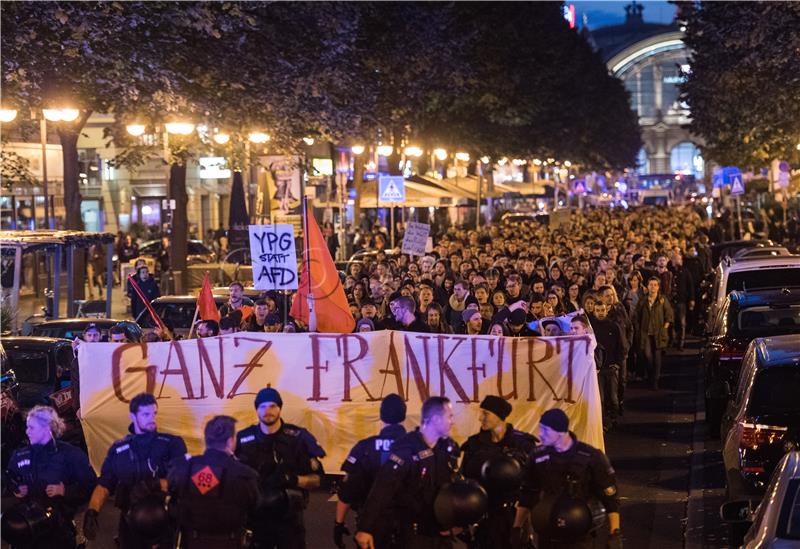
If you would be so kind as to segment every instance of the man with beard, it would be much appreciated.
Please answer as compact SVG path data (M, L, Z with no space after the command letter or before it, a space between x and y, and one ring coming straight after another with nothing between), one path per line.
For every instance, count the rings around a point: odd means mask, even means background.
M500 397L491 395L484 398L480 405L480 432L469 437L462 448L463 456L461 471L464 477L480 482L487 491L489 498L489 508L487 517L479 524L475 539L475 549L510 548L511 530L515 514L515 505L518 498L521 478L521 469L538 440L533 436L515 429L506 420L512 410L511 403ZM511 470L516 469L520 474L515 477L506 476L498 472L506 460Z
M308 490L318 487L324 473L320 459L326 455L311 433L304 428L286 423L280 418L283 405L282 397L276 389L269 387L260 390L255 399L255 406L259 422L237 433L235 454L243 463L258 471L262 501L251 525L253 532L253 547L257 549L302 549L306 548L303 512L308 502Z
M171 461L185 456L187 449L182 438L157 431L157 421L158 406L154 395L142 393L132 399L129 406L131 423L128 436L112 444L103 463L97 485L92 494L83 522L84 535L90 540L95 540L99 526L99 512L109 495L115 495L115 505L120 511L118 531L119 546L123 549L147 549L172 547L173 531L168 526L157 536L147 535L137 529L135 517L138 510L151 506L163 505L167 489L167 469Z

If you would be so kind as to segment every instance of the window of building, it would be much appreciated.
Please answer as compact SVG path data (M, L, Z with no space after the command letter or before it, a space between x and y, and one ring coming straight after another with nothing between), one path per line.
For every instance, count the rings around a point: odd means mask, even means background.
M704 170L704 161L700 149L690 142L682 142L675 146L671 152L671 171L674 173L679 173L687 175L693 175L699 179L702 179Z

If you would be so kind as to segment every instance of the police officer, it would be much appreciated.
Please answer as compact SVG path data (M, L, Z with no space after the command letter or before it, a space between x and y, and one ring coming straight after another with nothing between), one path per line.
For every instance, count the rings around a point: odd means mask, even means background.
M599 523L596 510L598 501L604 506L610 533L608 544L609 549L621 549L620 521L615 473L603 452L577 440L575 435L569 431L569 421L562 409L551 409L543 414L540 421L540 435L541 445L533 450L525 467L520 497L512 533L512 546L521 548L522 540L520 528L529 516L533 515L533 525L538 535L539 549L557 547L561 549L576 549L591 548L594 544L592 522ZM569 509L567 520L558 518L559 509ZM581 516L582 509L585 521L572 520Z
M380 418L384 426L378 435L369 437L360 441L353 447L342 466L345 475L339 487L333 538L335 545L341 549L345 547L343 537L350 534L345 525L346 514L351 507L357 511L363 506L380 468L387 461L392 446L395 440L407 433L402 424L406 416L406 404L398 394L390 394L382 400L380 408ZM390 524L383 524L387 527L381 532L375 532L376 546L389 548L393 532Z
M510 547L510 536L515 514L515 505L519 496L519 485L522 467L527 461L528 456L535 446L537 440L534 436L514 429L512 425L505 421L512 410L511 403L500 397L491 395L484 398L480 405L480 432L469 437L462 448L463 454L461 470L464 477L478 481L483 485L489 496L489 514L479 525L473 546L480 548L503 548Z
M14 549L34 549L55 547L69 549L76 547L75 538L76 531L73 520L77 508L87 502L96 482L96 476L85 453L74 446L56 439L63 433L64 423L53 408L46 406L35 406L28 412L26 433L31 444L15 451L11 456L8 467L8 477L14 487L14 495L21 500L21 505L30 509L36 506L41 511L52 507L54 516L47 526L49 530L28 541L12 542Z
M115 505L120 511L118 538L121 549L151 548L155 546L165 548L171 546L173 537L171 529L165 524L161 532L142 532L136 522L137 513L146 507L163 508L167 489L167 474L169 462L184 457L187 451L183 438L157 431L157 420L158 407L155 396L141 392L130 401L129 410L131 422L128 435L112 444L102 465L100 477L92 495L88 509L84 515L83 530L88 540L95 540L99 524L99 513L108 495L115 494Z
M253 548L305 549L305 531L303 512L308 503L308 490L319 486L324 473L320 459L326 454L306 429L286 423L280 418L283 404L280 393L275 388L264 388L256 395L255 406L259 422L237 433L236 442L236 456L258 472L262 501L252 523L253 537Z
M356 535L356 541L361 549L381 549L376 543L375 535L382 532L382 525L388 516L396 516L401 536L400 546L410 549L449 549L452 545L452 535L457 532L445 529L437 523L434 510L434 503L440 488L456 479L458 446L449 436L454 422L453 410L448 398L436 396L428 398L423 404L421 412L421 427L401 437L394 442L389 458L379 471L359 518L359 530Z
M241 463L234 457L235 441L235 419L229 416L215 416L204 427L205 451L202 455L177 461L168 473L169 492L173 498L169 506L176 511L180 534L178 548L183 549L237 549L247 546L246 522L255 510L259 498L257 473L250 467Z

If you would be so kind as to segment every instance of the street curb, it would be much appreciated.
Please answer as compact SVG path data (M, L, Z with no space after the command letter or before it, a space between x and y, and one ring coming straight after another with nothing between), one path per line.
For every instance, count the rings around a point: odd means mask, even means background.
M702 372L699 372L697 378L695 417L692 434L692 453L690 465L689 487L684 535L684 549L702 549L704 545L704 507L703 503L704 487L704 471L705 431L703 427L706 418L704 392Z

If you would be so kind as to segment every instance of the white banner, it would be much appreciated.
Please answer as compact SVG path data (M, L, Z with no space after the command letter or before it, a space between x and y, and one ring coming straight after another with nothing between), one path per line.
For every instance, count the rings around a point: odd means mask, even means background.
M267 224L263 225L248 225L254 288L261 290L289 290L298 288L297 258L295 248L294 229L291 224Z
M328 454L323 462L327 472L337 472L349 449L360 439L379 432L379 402L386 394L399 393L408 403L407 429L418 425L421 402L429 396L444 395L452 400L457 421L452 436L460 443L480 428L477 419L480 401L487 395L500 395L514 406L509 420L518 429L535 433L541 413L555 406L564 409L579 440L603 449L602 415L593 355L595 344L593 336L518 338L430 334L383 331L367 333L331 334L236 333L207 339L145 344L96 343L80 346L81 412L91 462L98 471L112 441L125 436L129 424L128 403L135 394L146 391L155 395L159 402L158 429L184 437L191 453L202 453L203 425L216 414L236 416L239 430L258 421L253 404L256 392L268 385L280 390L284 404L282 418L310 430Z

